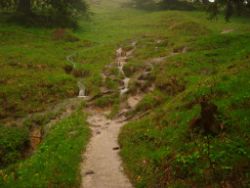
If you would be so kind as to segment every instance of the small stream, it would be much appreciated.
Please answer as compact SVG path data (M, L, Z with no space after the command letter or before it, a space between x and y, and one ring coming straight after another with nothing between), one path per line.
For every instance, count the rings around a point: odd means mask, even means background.
M80 78L77 82L77 85L79 89L79 92L78 97L81 98L87 98L88 96L86 94L86 89L84 85L82 80ZM66 59L72 66L74 70L76 67L76 63L73 59L75 55L76 57L77 53L74 53L66 57Z
M125 72L124 71L124 66L127 62L128 56L132 54L134 50L136 43L137 42L133 42L132 45L134 48L131 50L127 52L121 48L117 49L116 52L116 60L118 67L119 72L123 77L123 81L122 79L123 85L120 89L120 95L122 96L128 92L129 90L129 88L130 78L126 76Z
M136 46L136 42L134 42L130 45L132 45L133 49L127 52L124 49L120 48L116 50L116 60L118 67L119 72L123 77L122 84L123 82L123 84L120 89L120 95L122 96L128 92L129 90L129 88L130 78L126 76L125 72L124 71L124 66L127 62L128 56L130 56L133 52ZM77 85L79 89L79 92L78 97L81 98L85 98L89 97L86 94L86 88L84 84L82 79L80 79L77 81ZM76 69L77 64L74 60L74 58L77 54L78 53L74 53L72 54L67 56L66 58L67 62L68 62L72 65L73 69Z
M77 86L78 84L79 92L78 97L81 98L85 98L89 96L86 95L86 91L85 87L81 81L78 81Z

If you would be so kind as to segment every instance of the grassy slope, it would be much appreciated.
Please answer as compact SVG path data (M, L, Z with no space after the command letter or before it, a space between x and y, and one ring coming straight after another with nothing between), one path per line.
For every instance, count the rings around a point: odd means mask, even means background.
M25 116L26 114L45 110L48 105L67 97L74 96L77 91L77 87L75 85L75 79L71 76L64 73L63 68L66 62L65 57L66 55L71 53L76 45L76 43L72 43L61 40L53 40L53 36L52 31L48 30L31 28L24 28L16 26L10 26L2 23L0 31L1 35L0 41L1 45L0 54L1 78L0 90L1 100L1 106L0 110L1 118L1 122L6 122L11 119Z
M85 121L85 116L80 109L69 117L64 119L55 125L39 148L32 157L22 162L16 166L10 167L8 169L0 171L1 175L0 182L0 187L18 187L22 188L33 187L79 187L81 179L80 176L80 169L79 165L82 159L81 155L86 146L90 133L89 129Z
M138 40L138 47L134 57L128 65L136 68L142 66L143 61L151 57L167 56L175 47L187 46L191 50L187 53L173 57L163 64L156 67L154 75L156 84L160 88L154 93L147 96L138 110L144 109L144 104L152 103L156 104L147 106L155 111L144 120L129 124L122 133L120 140L123 146L122 153L128 173L137 187L150 187L163 185L168 176L168 166L183 166L183 161L189 165L198 164L190 174L183 169L180 170L182 180L175 177L171 170L170 177L174 184L188 185L201 181L204 176L203 171L207 161L199 157L200 163L187 154L200 149L191 145L195 142L185 140L187 133L187 122L199 113L199 106L195 105L190 109L185 109L183 105L190 102L196 97L208 92L206 85L210 85L216 82L216 89L222 93L213 99L222 111L230 117L231 133L228 128L226 134L235 144L238 136L243 153L248 153L245 146L248 138L244 136L248 132L247 124L249 115L245 103L249 104L248 85L247 54L249 54L248 35L249 28L245 20L235 19L230 23L226 23L222 20L215 22L207 21L204 13L194 12L180 12L172 11L151 13L124 8L120 8L116 1L107 0L98 5L91 5L91 9L94 13L91 21L81 20L81 29L73 32L69 31L70 35L77 36L80 40L76 42L70 42L66 39L53 40L53 29L24 28L13 25L1 24L0 31L0 64L1 68L0 93L1 106L0 110L1 122L5 123L14 118L25 116L29 113L46 110L48 106L58 102L64 98L75 96L77 92L76 79L73 75L64 73L63 67L66 63L65 56L77 52L74 59L78 62L77 68L87 72L84 81L89 94L97 94L102 83L100 72L104 70L106 65L114 61L114 50L121 45L127 45L130 40ZM174 96L170 96L160 89L172 75L185 84L185 91ZM227 154L223 167L230 169L236 162L242 159L236 154L233 162L229 162ZM221 30L232 27L236 32L226 35L220 35ZM111 88L117 88L117 81L111 80L109 84ZM155 42L158 38L166 42L160 46ZM187 159L176 160L177 156L187 156ZM231 150L233 154L238 146L233 145ZM233 144L224 144L217 147L228 147ZM240 128L239 135L232 134ZM202 175L196 175L197 171L203 173ZM158 97L152 97L156 93ZM155 107L159 103L163 105ZM221 144L222 138L218 138ZM243 154L243 160L247 158Z
M93 26L91 32L84 37L91 38L102 46L94 53L101 54L101 60L93 62L93 66L103 69L103 65L112 62L115 47L120 43L127 45L129 39L138 41L137 49L128 66L140 67L148 58L168 55L175 48L186 46L190 49L188 53L174 57L156 67L154 74L156 85L160 87L164 82L168 83L169 77L175 77L185 84L185 91L175 96L171 96L157 88L156 92L160 97L150 98L150 94L141 102L146 104L153 103L163 105L152 109L153 113L142 121L131 123L125 127L120 138L122 146L122 155L128 173L136 187L165 187L167 182L172 186L203 186L207 184L218 185L220 181L225 180L225 184L237 185L241 183L246 185L248 180L247 168L248 170L249 152L247 147L249 143L247 134L249 130L247 126L249 114L247 107L249 102L248 77L248 65L250 49L248 32L250 28L245 20L235 19L230 23L225 23L223 19L216 22L207 21L205 13L193 12L178 12L174 11L150 13L127 9L114 10L110 9L113 2L104 2L96 10L96 14L92 21ZM197 116L200 110L197 104L188 109L182 107L210 91L210 85L215 85L215 95L212 100L218 105L219 111L223 112L222 120L226 127L223 135L212 140L212 154L216 171L214 175L207 167L208 161L206 157L206 141L198 136L193 139L189 140L188 121ZM231 105L236 99L247 105L240 106L232 110ZM221 31L228 28L234 29L233 34L221 35ZM160 39L166 42L161 46L154 41ZM226 93L231 93L230 98L226 95L219 94L221 89ZM235 90L235 87L240 85L244 90ZM142 104L140 108L143 112L147 108ZM168 168L174 168L169 173Z
M186 47L190 50L186 53L177 55L156 66L152 76L157 90L146 95L136 110L138 112L150 109L152 113L141 120L132 122L125 126L120 136L120 142L122 146L121 154L124 160L126 170L136 187L204 187L208 186L217 187L231 186L236 187L249 187L250 154L249 144L249 126L250 118L249 103L250 99L249 74L249 65L250 43L249 26L242 20L234 20L230 23L225 23L221 20L216 22L209 22L199 13L171 12L160 13L166 30L165 34L160 37L167 52L180 47ZM199 116L200 110L198 99L205 95L210 95L210 101L218 106L220 123L225 128L219 135L208 138L199 134L191 134L189 127L190 121ZM135 57L127 66L139 68L141 63L146 61L150 52L150 57L162 55L162 47L155 42L156 36L150 36L143 39ZM220 32L227 28L233 28L235 32L221 36ZM134 75L137 69L135 68Z
M75 96L78 90L76 84L76 79L73 75L65 73L63 69L66 63L66 55L76 54L74 58L77 63L77 69L82 70L87 73L84 77L84 82L87 87L88 93L93 95L99 92L101 81L101 77L100 73L106 65L113 62L115 49L126 40L135 39L143 33L149 33L157 35L164 31L160 28L155 28L148 24L148 20L144 19L147 13L128 9L120 9L117 4L117 1L104 1L99 5L92 5L90 10L94 13L90 21L83 20L80 24L80 29L73 32L69 30L69 34L73 37L78 37L78 41L72 42L66 38L60 38L56 40L54 29L26 28L1 22L0 35L0 42L1 46L0 53L1 78L0 83L0 101L1 105L0 110L0 123L7 123L11 120L19 117L23 117L30 113L47 110L48 107L57 103L64 98ZM153 23L161 15L149 17Z
M91 10L94 13L90 21L82 20L80 23L80 29L76 31L67 31L66 33L69 37L60 36L60 32L55 29L31 28L27 28L2 22L0 22L0 65L1 69L0 86L0 125L6 125L10 127L21 126L21 128L27 129L27 125L20 125L20 118L28 118L26 122L33 122L33 119L37 119L36 115L30 119L28 115L38 112L49 111L55 104L60 103L63 99L76 96L78 91L77 84L77 79L71 74L67 74L64 70L65 65L69 65L66 60L66 56L75 54L73 58L77 63L77 69L86 73L83 79L89 95L97 94L102 84L101 79L101 72L105 69L105 65L112 63L114 59L115 49L122 43L129 43L126 41L136 39L144 33L158 34L163 32L163 30L151 26L144 18L147 13L128 9L120 9L120 5L115 1L104 1L99 5L91 5ZM103 104L112 103L118 101L117 97L113 98L101 99L98 103ZM109 80L108 84L111 89L117 90L118 82L113 80ZM39 115L38 119L47 119L38 124L42 125L50 118L44 117L44 118ZM20 141L20 149L25 145L27 138ZM157 19L160 15L156 17L149 17L152 21ZM78 38L77 41L71 42L71 38ZM113 71L117 73L116 67ZM12 159L7 162L12 162Z

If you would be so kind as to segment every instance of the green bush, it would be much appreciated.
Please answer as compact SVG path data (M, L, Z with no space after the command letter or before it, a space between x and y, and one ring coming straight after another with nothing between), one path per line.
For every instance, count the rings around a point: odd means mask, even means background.
M79 166L82 159L82 153L86 146L90 133L89 129L85 121L85 116L81 110L79 110L69 117L62 120L53 127L36 152L28 159L20 163L14 168L9 168L3 171L0 171L0 187L17 187L21 188L32 187L78 187L80 183L80 171Z
M23 128L8 127L0 126L0 168L4 167L21 159L23 152L28 143L29 138L28 137L28 130Z

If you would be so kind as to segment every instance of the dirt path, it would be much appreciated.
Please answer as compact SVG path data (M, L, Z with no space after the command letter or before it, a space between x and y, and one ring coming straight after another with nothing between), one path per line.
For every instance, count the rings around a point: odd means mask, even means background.
M104 109L100 109L98 110L90 106L87 110L89 116L87 120L91 127L93 134L84 157L84 161L81 168L82 182L81 188L132 188L132 186L128 179L123 172L122 163L119 155L119 151L118 138L120 131L121 127L126 123L126 118L122 115L121 115L115 119L108 119L107 116L110 112ZM122 67L126 64L127 60L132 53L134 49L126 53L121 47L116 52L116 65L119 71L123 77L123 83L120 88L120 92L121 96L129 91L129 78L125 74ZM137 99L130 101L132 106L137 103ZM135 48L135 42L131 45Z
M121 160L119 156L119 152L118 137L120 129L126 122L125 122L123 117L111 120L106 118L107 111L90 110L89 113L88 123L92 126L91 127L93 135L91 139L84 157L86 159L82 166L82 188L132 188L132 186L128 179L123 172L122 164Z
M120 89L120 95L121 99L126 99L126 101L122 101L120 105L120 109L118 117L114 119L108 119L107 116L110 112L106 109L97 109L91 105L87 109L89 116L87 120L91 127L93 135L88 146L86 153L83 155L84 161L81 167L82 183L81 188L131 188L133 187L123 172L122 163L119 154L118 136L123 125L126 124L129 118L124 116L131 110L134 110L139 102L141 101L144 95L143 93L138 93L134 95L129 94L130 78L124 73L124 67L136 49L136 41L131 44L132 49L130 51L126 51L122 48L116 49L116 65L122 78ZM184 47L174 51L173 53L168 56L151 59L149 62L153 70L153 65L162 62L169 57L186 52L188 48ZM128 93L127 99L122 96ZM138 116L139 118L147 112L146 112ZM154 88L153 84L149 89Z

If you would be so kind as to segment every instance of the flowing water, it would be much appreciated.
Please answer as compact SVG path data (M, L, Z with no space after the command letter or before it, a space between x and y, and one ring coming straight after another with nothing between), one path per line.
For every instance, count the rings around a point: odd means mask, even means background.
M127 52L121 48L117 49L116 52L116 60L118 68L118 69L120 73L123 77L122 84L123 82L123 85L120 90L120 94L121 96L125 94L129 91L129 88L130 78L126 76L125 72L124 71L124 66L126 65L128 57L132 54L136 46L136 42L133 42L132 45L133 49Z
M77 83L79 90L79 92L78 97L81 98L86 98L87 96L86 95L86 91L85 86L81 83L83 82L78 81L78 85Z
M86 89L84 85L82 80L78 80L77 84L79 89L79 92L78 97L81 98L87 98L88 96L86 94ZM73 69L76 69L76 63L73 58L78 54L76 53L73 54L66 57L66 60L72 65Z

